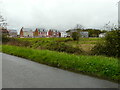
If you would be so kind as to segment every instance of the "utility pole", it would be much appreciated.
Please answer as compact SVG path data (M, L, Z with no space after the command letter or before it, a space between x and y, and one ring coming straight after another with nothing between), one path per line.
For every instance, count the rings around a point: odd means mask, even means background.
M118 3L118 28L120 31L120 0Z

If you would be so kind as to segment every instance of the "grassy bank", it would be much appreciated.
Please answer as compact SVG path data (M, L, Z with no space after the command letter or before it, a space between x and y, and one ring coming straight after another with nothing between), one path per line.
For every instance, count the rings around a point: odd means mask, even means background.
M120 81L120 77L119 72L120 74L118 63L119 60L115 58L111 58L102 56L87 56L81 55L79 56L65 53L61 53L53 51L45 50L38 50L27 48L15 46L5 45L3 45L2 48L2 52L17 56L32 60L33 61L40 63L46 64L52 66L64 69L76 72L90 75L100 77L98 78L103 78L109 80L117 82L119 79Z
M77 42L72 39L73 38L7 38L4 40L7 42L3 42L3 44L18 46L27 47L35 49L45 49L54 51L63 52L75 54L82 55L80 54L85 55L91 55L92 52L91 51L94 46L100 41L104 41L103 40L102 38L79 38L81 39ZM6 40L7 39L7 41Z

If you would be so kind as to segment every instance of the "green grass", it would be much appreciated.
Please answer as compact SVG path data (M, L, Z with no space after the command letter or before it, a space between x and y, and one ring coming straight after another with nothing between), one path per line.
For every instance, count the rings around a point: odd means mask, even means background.
M68 40L72 40L72 38L17 38L18 40L25 41L29 41L33 43L37 41L64 41L70 39Z
M91 49L99 42L104 41L104 39L102 38L81 38L80 37L79 42L75 41L70 41L66 42L67 45L71 45L72 47L76 47L81 49L88 54L92 53L91 52Z
M48 47L54 47L56 46L52 46L49 44L54 44L55 42L60 43L62 43L60 42L64 43L72 48L76 48L80 49L87 54L90 54L91 53L91 49L100 41L104 41L103 40L102 38L80 38L79 42L77 44L77 41L73 41L73 39L71 38L16 38L18 42L19 41L20 41L19 45L17 42L16 45L17 46L18 46L22 44L27 45L27 47L33 48L36 49L36 48L39 49L48 49ZM11 41L12 44L8 43L11 45L15 45L15 42L12 43ZM54 51L56 51L55 49ZM59 49L59 46L58 47Z
M120 72L118 68L119 68L118 64L119 60L116 58L107 57L101 56L91 56L79 55L81 56L70 54L57 52L53 51L45 50L38 50L27 48L15 46L5 45L3 45L2 48L2 52L13 55L25 58L39 63L45 64L56 67L63 69L72 71L80 73L87 74L92 76L96 76L97 77L102 78L113 81L118 82L116 81L120 80Z

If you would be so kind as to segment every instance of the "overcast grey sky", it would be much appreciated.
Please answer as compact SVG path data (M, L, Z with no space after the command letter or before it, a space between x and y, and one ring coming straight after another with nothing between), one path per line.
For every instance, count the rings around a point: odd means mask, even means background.
M43 28L43 27L47 29L52 28L60 30L66 30L72 28L74 28L76 24L80 24L84 26L86 28L102 28L104 25L110 21L111 21L111 25L113 24L117 24L118 22L118 9L117 2L120 0L0 0L1 6L0 6L2 14L7 20L9 26L8 27L8 28L15 29L19 29L23 26L24 27L31 27L29 28L35 27L39 27Z

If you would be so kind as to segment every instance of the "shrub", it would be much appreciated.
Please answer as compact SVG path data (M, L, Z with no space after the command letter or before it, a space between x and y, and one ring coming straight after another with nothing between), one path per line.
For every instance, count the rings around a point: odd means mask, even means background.
M2 38L2 42L3 44L8 42L10 39L11 38L7 38L9 37L3 35Z
M13 38L5 37L3 39L3 43L11 45L19 46L23 46L26 47L31 45L32 44L28 41L23 41L16 39L18 38Z
M93 54L102 55L112 56L116 57L120 57L120 31L119 30L116 30L108 32L105 38L104 37L105 41L105 42L98 43L93 49Z
M79 41L80 35L78 32L72 32L72 37L74 41Z
M74 53L78 54L83 53L81 52L83 51L78 48L73 47L64 43L65 42L52 42L47 44L47 49L55 51L64 52L70 53Z

